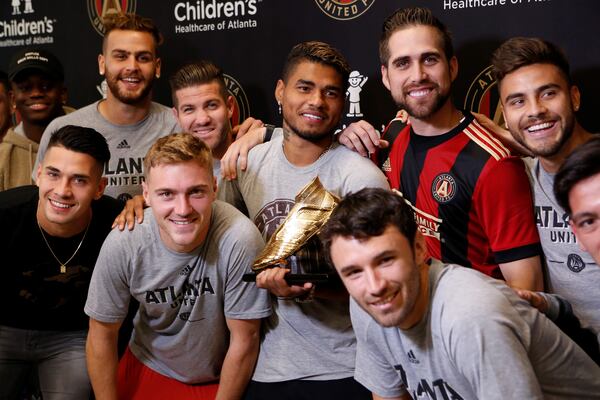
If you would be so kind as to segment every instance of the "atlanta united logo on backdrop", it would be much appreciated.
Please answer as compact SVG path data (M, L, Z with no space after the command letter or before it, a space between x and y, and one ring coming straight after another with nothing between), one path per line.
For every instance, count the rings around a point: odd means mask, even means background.
M495 80L492 74L492 66L490 65L480 72L472 82L467 93L464 104L464 109L471 111L484 114L491 118L497 125L504 126L504 121L499 98L498 88Z
M375 0L315 0L315 1L319 7L324 13L332 18L340 20L349 20L358 17L371 7Z
M224 73L224 78L226 85L227 90L234 100L234 109L233 114L231 120L231 125L235 126L242 122L250 116L250 111L249 102L245 92L239 82L230 75Z
M103 37L105 30L102 19L111 14L122 13L135 13L137 0L87 0L88 17L95 30Z

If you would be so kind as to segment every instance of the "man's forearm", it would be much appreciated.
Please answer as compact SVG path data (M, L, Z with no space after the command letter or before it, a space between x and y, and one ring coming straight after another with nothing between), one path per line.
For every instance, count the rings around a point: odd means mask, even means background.
M544 289L543 278L540 260L538 256L528 258L516 261L500 264L500 268L508 286L517 289L522 289L534 291L543 291Z
M99 400L117 400L117 370L118 366L117 343L117 338L118 334L106 329L105 327L98 326L99 322L90 322L90 328L86 344L86 354L88 371L96 399Z
M217 393L216 400L221 400L240 399L242 396L254 370L258 354L259 346L259 327L249 335L232 334L230 345L223 364L220 377L219 388Z

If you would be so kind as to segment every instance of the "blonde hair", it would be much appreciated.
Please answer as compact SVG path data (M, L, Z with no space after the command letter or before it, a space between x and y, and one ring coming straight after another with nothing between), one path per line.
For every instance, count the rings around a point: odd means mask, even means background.
M148 151L144 159L144 169L146 178L147 178L151 168L161 165L165 165L179 163L193 160L198 162L200 165L208 170L212 177L213 171L213 161L210 148L201 140L189 133L174 133L158 139L151 147Z

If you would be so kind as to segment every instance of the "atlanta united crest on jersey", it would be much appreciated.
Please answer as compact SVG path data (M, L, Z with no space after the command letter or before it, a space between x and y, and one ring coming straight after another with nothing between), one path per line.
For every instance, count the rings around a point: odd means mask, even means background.
M416 135L410 126L397 119L389 123L383 138L394 138L389 155L383 166L392 188L398 190L414 211L419 230L425 235L430 255L441 260L473 268L497 278L502 277L498 264L539 255L539 240L534 223L531 192L524 166L520 158L512 156L504 146L474 119L470 113L464 112L465 116L457 127L444 134L432 137Z

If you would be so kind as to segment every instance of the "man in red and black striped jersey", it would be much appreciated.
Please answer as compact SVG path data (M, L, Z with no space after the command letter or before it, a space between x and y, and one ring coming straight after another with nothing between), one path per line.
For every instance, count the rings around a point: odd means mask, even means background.
M426 236L430 255L443 261L474 268L491 276L505 279L511 287L542 290L543 284L539 255L541 250L533 216L531 191L523 163L506 148L468 113L455 108L450 97L452 83L457 75L458 65L447 28L426 8L405 8L397 11L385 20L380 45L381 70L383 83L390 91L399 109L406 110L408 118L402 118L401 114L388 125L384 137L393 140L383 167L393 188L397 189L413 209L421 232ZM344 131L339 141L346 145L366 132L366 123L362 121Z

